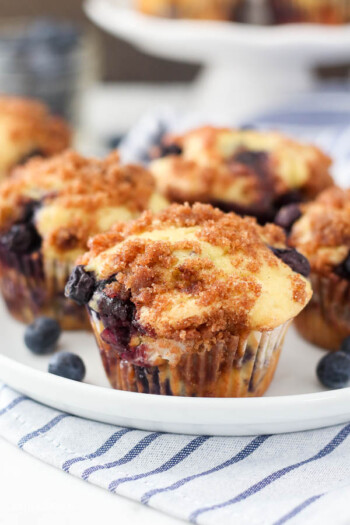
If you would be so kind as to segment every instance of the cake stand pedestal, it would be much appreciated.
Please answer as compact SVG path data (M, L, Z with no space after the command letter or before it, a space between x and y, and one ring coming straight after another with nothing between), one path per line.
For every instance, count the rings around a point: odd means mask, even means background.
M287 100L300 93L310 90L314 86L313 71L315 67L322 65L338 65L350 61L350 26L346 25L339 27L302 24L281 26L258 26L225 22L178 20L174 20L145 16L135 11L127 0L85 0L85 9L88 16L97 24L109 32L126 40L142 50L164 58L202 64L204 68L193 88L191 110L223 112L234 121L244 120L255 114L262 112Z

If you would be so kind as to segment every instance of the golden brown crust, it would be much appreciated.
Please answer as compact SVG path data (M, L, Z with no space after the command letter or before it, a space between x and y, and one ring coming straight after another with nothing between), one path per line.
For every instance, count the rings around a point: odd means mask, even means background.
M141 166L133 165L121 165L118 153L113 151L106 159L86 158L73 151L68 151L48 159L33 159L24 166L16 169L11 179L5 181L0 189L0 231L5 231L23 214L23 204L32 200L40 202L40 208L36 214L36 223L38 231L42 235L44 243L43 250L53 248L58 255L73 251L72 258L75 250L84 251L89 237L107 229L118 220L127 220L138 215L149 207L151 198L154 194L155 183L151 174Z
M90 251L78 261L90 272L98 266L97 273L100 281L116 275L118 280L104 288L107 295L115 296L126 290L130 292L139 312L140 322L147 330L155 332L159 336L185 342L189 340L203 344L203 340L223 340L229 334L241 332L259 324L260 317L253 321L250 317L257 302L266 292L265 277L259 277L264 268L269 282L275 272L286 271L293 279L281 278L290 291L290 302L299 303L298 310L306 303L310 295L305 279L286 268L267 246L285 247L285 235L279 227L272 225L260 227L252 217L243 219L232 213L226 214L208 205L196 204L192 206L172 205L156 216L147 211L135 222L115 225L110 232L99 235L90 241ZM293 317L294 313L288 316L279 323L274 317L271 323L278 325ZM270 319L262 329L271 329Z
M46 160L37 158L30 161L24 166L16 168L13 177L2 185L0 192L0 216L0 229L2 225L1 216L2 209L10 201L15 206L26 197L30 198L34 189L39 199L43 199L48 203L53 203L65 208L79 208L90 213L101 207L114 206L125 206L133 212L140 212L147 208L148 201L154 190L155 184L151 174L141 166L133 165L121 165L118 153L113 151L106 159L86 158L73 151L69 151Z
M334 187L327 190L320 194L318 198L313 202L302 206L302 216L293 226L289 242L293 246L306 255L309 259L313 270L320 273L327 274L333 271L334 267L339 265L346 257L350 249L350 190L344 190L338 187Z
M71 140L71 132L69 127L62 118L50 114L48 108L43 104L37 101L29 99L7 96L0 96L0 118L7 120L10 127L11 138L14 143L29 140L33 142L37 148L41 150L44 155L49 156L60 152L69 147Z
M137 4L139 9L146 14L156 16L166 17L185 18L203 19L212 20L234 20L235 16L235 11L242 2L242 0L161 0L137 0Z
M326 188L334 184L329 172L331 159L315 146L302 144L275 132L261 132L253 130L238 130L205 126L179 136L172 135L165 138L165 144L176 144L183 150L179 156L171 155L152 163L151 168L157 180L159 189L167 198L176 202L197 201L209 203L230 202L243 206L266 205L273 207L274 203L283 195L292 191L298 191L302 199L310 200ZM261 154L254 165L254 160L249 164L243 163L236 155L244 152L257 152Z
M89 258L93 259L102 252L114 246L131 236L160 229L166 229L167 227L186 228L201 226L201 230L198 234L199 239L224 248L230 253L234 253L238 248L244 252L252 254L251 250L257 245L261 247L261 237L268 244L281 246L285 245L286 239L285 234L281 228L273 224L259 226L254 218L247 217L243 219L234 213L227 214L209 205L203 205L198 203L191 206L173 204L155 216L149 211L143 213L141 217L129 223L121 223L114 225L110 231L97 236L90 241L90 252L85 254L83 264L88 264ZM264 250L264 255L271 259L271 250Z

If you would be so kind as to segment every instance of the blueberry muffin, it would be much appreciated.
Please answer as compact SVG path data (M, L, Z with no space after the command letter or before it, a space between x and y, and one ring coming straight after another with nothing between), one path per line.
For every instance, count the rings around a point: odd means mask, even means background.
M293 222L289 243L307 257L311 266L310 278L314 292L313 297L309 304L296 320L296 326L303 337L316 345L331 350L337 350L345 337L350 336L350 311L349 307L350 295L350 191L335 187L324 192L313 202L302 206L298 217L295 212Z
M162 196L155 194L155 184L152 175L142 167L130 165L121 166L117 152L102 160L84 158L76 153L68 151L48 159L33 158L25 166L17 168L11 178L4 182L0 189L0 288L9 310L16 319L28 323L40 315L56 318L65 329L78 329L88 325L85 309L64 298L64 288L77 257L86 251L89 237L110 228L112 224L121 220L126 221L135 218L148 208L158 211L167 204Z
M197 203L193 206L174 204L159 214L145 213L138 219L128 224L118 224L108 232L97 236L90 241L90 250L79 261L71 276L66 291L68 297L86 303L107 375L113 388L144 393L186 396L230 397L260 396L266 391L273 377L287 328L291 320L304 308L311 296L311 288L306 276L309 270L307 259L294 250L286 248L284 231L275 225L259 226L253 218L242 218L232 213L226 214L211 206Z
M9 96L0 96L0 180L6 177L16 165L24 164L31 157L35 156L48 157L61 152L70 146L71 136L69 127L61 118L50 115L47 107L39 102L33 100L20 98Z
M137 0L137 6L142 12L149 15L171 18L177 18L211 20L221 20L234 21L240 19L241 8L245 0Z
M274 16L275 23L303 23L301 22L311 23L328 24L332 25L349 23L350 19L350 0L270 0Z
M313 198L322 190L334 184L329 172L331 161L327 156L314 146L301 144L286 137L279 133L250 130L234 130L209 127L203 127L189 132L181 136L168 136L157 153L161 157L151 162L150 169L155 177L159 191L171 201L193 203L197 201L214 205L225 211L233 211L242 215L251 215L256 217L262 224L273 219L281 206L290 202L308 200Z

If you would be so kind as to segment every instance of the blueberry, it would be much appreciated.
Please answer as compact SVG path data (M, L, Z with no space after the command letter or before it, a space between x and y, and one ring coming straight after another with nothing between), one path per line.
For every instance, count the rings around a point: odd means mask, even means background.
M103 293L98 303L99 312L105 327L114 327L115 323L129 325L132 323L135 307L133 303L128 299L124 300L116 297L109 297Z
M302 197L301 193L297 190L291 190L281 195L276 199L275 204L277 208L278 209L291 204L297 204L301 202L302 201Z
M41 244L41 238L33 225L29 223L24 224L14 224L9 231L2 236L0 240L1 244L11 251L18 254L28 254L32 253L36 251L40 248Z
M341 345L340 347L340 351L344 353L349 355L350 357L350 336L348 337L347 337L343 340Z
M236 161L243 164L254 167L256 164L261 162L262 160L266 160L267 155L266 152L262 151L256 151L244 150L246 151L241 151L236 154L235 153L234 160Z
M350 254L348 254L348 255L343 262L334 269L334 272L340 277L344 279L350 279Z
M325 387L332 389L342 388L350 386L350 355L340 352L330 353L323 357L318 364L316 372L319 380Z
M160 157L164 157L172 155L178 156L182 154L182 148L178 145L174 143L168 145L164 144L163 143L160 147Z
M96 283L93 274L85 271L83 266L80 265L75 267L71 274L65 289L65 293L66 297L71 299L78 303L80 306L87 304L90 300L95 290Z
M44 317L40 317L31 324L26 329L24 338L26 346L34 353L38 355L44 355L53 352L61 334L61 329L59 324L56 320Z
M293 225L301 216L301 212L299 204L295 203L286 206L280 209L276 216L275 221L276 224L281 227L288 231L290 230Z
M83 361L78 355L68 352L59 352L53 356L50 360L48 369L49 373L69 379L76 381L81 381L85 378L86 369Z
M263 180L268 179L269 174L268 163L269 157L267 153L263 151L250 151L241 151L234 155L233 159L234 163L239 163L244 165L250 168Z
M295 272L300 274L304 276L304 277L308 277L310 273L310 265L308 260L304 256L294 249L286 248L288 249L281 249L275 248L270 246L270 248L274 254L286 264Z

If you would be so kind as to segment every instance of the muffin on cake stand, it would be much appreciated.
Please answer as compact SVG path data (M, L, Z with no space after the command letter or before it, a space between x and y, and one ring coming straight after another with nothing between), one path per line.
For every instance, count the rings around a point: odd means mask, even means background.
M109 32L128 41L146 52L165 58L203 64L205 66L195 85L191 105L192 109L222 111L234 121L248 119L253 115L289 100L293 95L312 89L315 82L313 71L315 67L323 65L339 65L348 62L350 45L350 25L334 26L325 26L313 24L295 24L276 26L246 24L231 22L171 19L148 16L137 12L130 1L116 0L86 0L85 9L88 16L97 24Z

